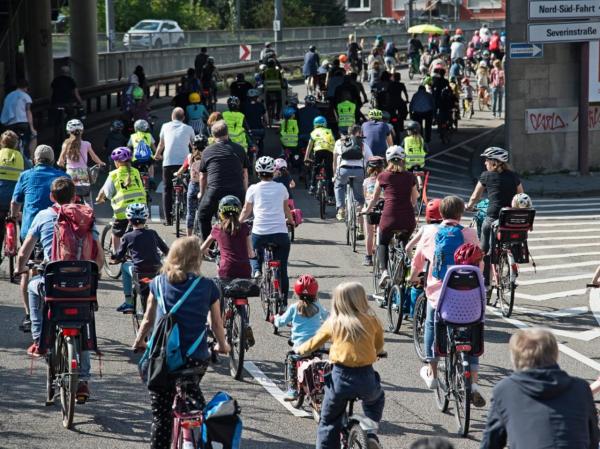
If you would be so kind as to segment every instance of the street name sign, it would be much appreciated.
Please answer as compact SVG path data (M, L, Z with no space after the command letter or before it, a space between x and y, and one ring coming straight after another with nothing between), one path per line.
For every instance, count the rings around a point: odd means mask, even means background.
M550 23L528 23L528 42L541 43L579 42L596 40L600 40L600 21L590 21L586 22Z
M509 57L512 59L539 58L543 58L543 45L539 44L534 44L526 42L520 42L518 43L510 43L510 50Z
M535 19L548 20L561 19L584 18L600 17L600 0L530 0L529 5L529 19Z

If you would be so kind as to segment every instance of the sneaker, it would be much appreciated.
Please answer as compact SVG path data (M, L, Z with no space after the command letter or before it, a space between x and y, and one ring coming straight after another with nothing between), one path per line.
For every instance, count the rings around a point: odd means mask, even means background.
M88 382L84 381L80 381L77 388L76 397L77 404L83 404L89 399L90 393L88 385Z
M345 219L345 211L343 208L339 208L336 215L336 219L339 221L344 221Z
M255 339L253 333L252 327L248 325L246 328L246 340L249 347L251 347L255 345Z
M289 402L293 401L297 399L297 392L295 389L291 388L289 389L288 389L284 395L284 401Z
M259 279L261 276L261 271L257 270L253 273L253 278L255 279Z
M315 190L314 186L310 186L308 192L308 194L312 196L313 195L315 194Z
M379 287L383 288L387 283L389 279L389 274L387 270L384 270L381 275L379 282Z
M335 204L335 199L332 197L328 197L327 201L327 205L332 206L336 205Z
M429 368L426 364L421 368L420 373L420 375L425 382L427 386L427 388L431 390L435 390L437 388L438 384L438 383L437 379L432 376L429 375Z
M486 405L486 401L485 399L479 390L478 385L476 384L472 384L471 387L471 403L476 407L480 408L485 406Z
M368 255L365 255L362 266L372 266L373 264L372 256Z
M27 349L27 354L32 357L38 358L43 356L45 355L47 351L40 351L38 344L34 341L31 346Z
M20 325L19 324L19 329L25 333L27 333L31 332L31 320L29 315L26 315L23 319Z
M133 304L130 304L126 302L125 302L119 306L116 310L118 312L120 312L125 314L129 314L134 312L134 308Z

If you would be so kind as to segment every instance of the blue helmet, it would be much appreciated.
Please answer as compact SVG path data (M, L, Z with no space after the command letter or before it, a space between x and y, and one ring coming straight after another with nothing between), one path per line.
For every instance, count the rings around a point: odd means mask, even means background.
M288 119L292 118L295 114L296 110L292 107L286 107L283 112L283 115L284 119Z
M318 127L324 127L327 125L327 121L325 117L321 116L317 116L313 121L313 125L315 128Z

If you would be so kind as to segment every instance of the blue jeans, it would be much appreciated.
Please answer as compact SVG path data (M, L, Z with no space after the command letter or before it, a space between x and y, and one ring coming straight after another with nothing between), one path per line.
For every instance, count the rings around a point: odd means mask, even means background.
M132 291L134 266L132 262L126 261L121 265L122 280L123 292L126 297L128 296L131 297L132 295Z
M257 257L250 260L253 272L261 271L264 255L264 250L269 242L277 245L277 249L275 250L273 255L274 259L280 261L280 269L281 285L285 304L287 307L287 302L289 286L289 281L287 269L290 246L289 236L287 233L283 233L264 235L259 235L252 233L252 244Z
M348 401L356 398L361 399L364 415L377 423L381 421L385 402L385 396L380 384L380 375L370 366L355 368L350 368L339 365L334 365L331 372L325 379L325 390L317 436L316 449L340 449L340 433L343 415Z
M361 167L339 167L336 174L334 187L335 191L336 207L337 209L344 207L345 203L345 199L346 185L348 184L350 176L354 177L352 186L354 194L355 200L360 205L364 205L364 194L362 185L364 180L364 169Z
M194 182L190 181L188 185L187 196L187 207L186 224L188 229L193 229L195 217L199 202L199 200L197 196L200 190L199 182Z
M499 86L497 87L493 87L492 90L493 105L492 109L494 114L501 114L502 112L502 105L504 92L504 88L503 86Z
M44 282L43 276L33 276L28 285L28 297L29 301L32 337L35 342L39 341L42 325L43 316L42 309L42 299L39 293L39 288ZM79 381L87 381L91 378L90 374L91 364L89 351L82 351L81 354Z

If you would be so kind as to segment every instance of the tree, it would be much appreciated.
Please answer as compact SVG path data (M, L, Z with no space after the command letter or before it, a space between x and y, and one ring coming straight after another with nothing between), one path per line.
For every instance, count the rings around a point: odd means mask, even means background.
M248 13L244 13L242 17L242 26L245 28L272 28L274 9L273 0L245 0L244 3L247 8L242 7L242 11L248 11ZM297 27L310 26L314 24L314 14L311 8L307 8L303 0L283 0L283 25L289 27Z

